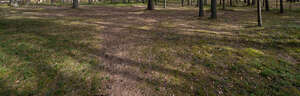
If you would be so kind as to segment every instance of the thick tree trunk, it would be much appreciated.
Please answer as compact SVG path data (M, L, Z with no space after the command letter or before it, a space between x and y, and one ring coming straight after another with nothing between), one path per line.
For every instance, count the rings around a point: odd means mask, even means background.
M154 7L153 0L148 0L147 9L148 10L154 10Z
M212 19L216 19L217 17L217 15L216 12L217 14L216 9L217 4L216 0L211 0L211 17Z
M252 0L252 6L255 6L256 5L256 1L258 0Z
M233 4L232 0L230 0L230 6L233 6Z
M252 5L250 4L250 0L247 0L247 6L248 6Z
M262 26L262 21L261 8L260 0L257 0L257 14L258 22L258 26Z
M183 8L184 4L184 0L181 0L181 5Z
M199 7L199 17L203 17L204 15L204 4L203 0L199 0L199 5L198 3Z
M265 7L266 11L269 11L269 0L264 0L265 2Z
M280 0L280 13L284 13L283 0Z
M73 3L72 8L78 8L79 4L78 5L78 0L73 0Z

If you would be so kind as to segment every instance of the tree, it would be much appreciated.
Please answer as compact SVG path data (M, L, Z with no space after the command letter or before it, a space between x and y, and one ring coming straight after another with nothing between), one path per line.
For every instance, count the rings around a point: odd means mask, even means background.
M257 0L257 14L258 22L258 26L262 26L262 21L261 8L260 0Z
M284 13L283 0L280 0L280 13Z
M78 8L79 4L78 5L78 0L73 0L73 3L72 8Z
M252 0L252 6L255 6L257 0Z
M269 0L264 0L265 2L265 7L266 11L269 11Z
M199 17L205 16L204 15L204 10L203 5L204 7L204 1L203 0L199 0L199 5L198 3L199 11Z
M164 0L164 8L166 8L167 4L167 0Z
M147 9L148 10L154 10L153 0L148 0Z
M211 0L211 17L212 19L216 19L217 18L216 9L217 4L216 0Z
M225 0L223 0L223 4L222 9L225 10Z
M230 0L230 6L233 6L233 4L232 0ZM223 1L223 3L224 3L224 2Z
M183 8L184 5L184 0L181 0L181 4Z
M247 6L248 6L252 5L250 4L250 0L247 0Z

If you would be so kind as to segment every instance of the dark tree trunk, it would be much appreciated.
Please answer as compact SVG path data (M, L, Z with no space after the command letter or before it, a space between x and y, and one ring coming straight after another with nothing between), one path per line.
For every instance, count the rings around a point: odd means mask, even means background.
M280 0L280 13L284 13L283 0Z
M258 26L262 26L262 21L261 8L260 0L257 0L257 14L258 18L257 16L258 20Z
M203 17L204 15L204 4L203 0L199 0L199 5L198 3L199 7L199 17Z
M154 7L153 0L148 0L147 9L148 10L154 10Z
M78 0L73 0L73 3L72 8L78 8L79 4L78 5Z
M252 0L252 6L255 6L256 4L256 0Z
M247 0L247 6L248 6L252 5L250 4L250 0Z
M216 9L217 4L216 0L211 0L211 17L212 19L216 19L217 17L217 15L216 12L217 14Z
M222 5L222 0L219 0L219 5Z
M183 8L184 4L184 0L181 0L181 5Z
M233 4L232 0L230 0L230 6L233 6Z
M222 9L225 10L225 0L223 0L223 2L222 6L223 4Z
M208 5L208 4L207 0L204 0L204 5Z
M265 7L266 11L269 11L269 0L264 0L265 2Z
M88 4L92 4L92 0L88 0Z

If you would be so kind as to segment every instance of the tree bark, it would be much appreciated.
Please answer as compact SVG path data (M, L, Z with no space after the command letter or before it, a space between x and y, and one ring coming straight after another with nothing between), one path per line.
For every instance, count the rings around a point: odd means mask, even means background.
M154 10L154 7L153 0L148 0L147 9L148 10Z
M164 8L166 8L167 4L167 0L164 0Z
M233 4L232 0L230 0L230 6L233 6Z
M283 0L280 0L280 13L284 13Z
M247 6L248 6L252 5L250 4L250 0L247 0Z
M181 0L181 5L183 8L184 4L184 0Z
M255 6L256 5L256 1L258 0L252 0L252 6Z
M199 17L203 17L204 15L204 4L203 0L199 0L199 5L198 3L199 9Z
M222 6L223 4L222 9L225 10L225 0L223 0L223 2Z
M269 0L264 0L265 2L265 7L266 11L269 11Z
M257 0L257 14L258 18L257 16L258 20L258 26L262 26L262 21L261 8L260 0Z
M78 0L73 0L73 3L72 8L78 8L79 4L78 5Z
M216 0L211 0L211 19L216 19L217 17L217 15L216 12L217 14L216 9L217 4Z

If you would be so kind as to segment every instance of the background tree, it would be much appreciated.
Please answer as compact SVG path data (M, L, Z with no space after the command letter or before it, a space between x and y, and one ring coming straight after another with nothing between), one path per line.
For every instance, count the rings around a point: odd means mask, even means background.
M280 13L284 13L283 0L280 0Z
M223 0L222 9L225 10L225 0Z
M148 0L147 9L148 10L154 10L153 0Z
M217 4L216 0L211 0L211 17L212 19L216 19L217 18L216 9Z
M78 8L79 4L78 5L78 0L73 0L73 3L72 8Z
M164 8L166 8L167 4L167 0L164 0Z
M266 11L269 11L269 0L264 0L265 2L265 7Z
M262 26L262 21L261 8L260 0L257 0L257 14L258 22L258 26Z
M203 17L204 15L204 4L203 0L199 0L199 5L198 3L199 7L198 5L199 9L199 17Z

